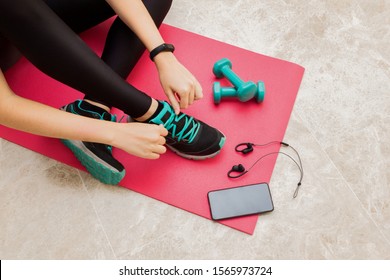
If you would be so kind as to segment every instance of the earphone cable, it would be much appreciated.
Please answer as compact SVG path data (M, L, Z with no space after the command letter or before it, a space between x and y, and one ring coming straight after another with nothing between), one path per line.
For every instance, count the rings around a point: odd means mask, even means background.
M256 160L249 168L239 175L233 176L229 173L233 172L231 170L228 174L228 177L233 178L237 178L242 176L247 173L260 161L266 157L277 154L282 154L288 157L295 163L298 168L300 172L300 178L296 188L293 195L293 198L296 198L298 194L300 187L302 183L304 172L301 158L299 154L295 148L284 142L275 141L271 141L271 142L265 144L243 143L240 144L236 146L236 150L237 152L241 152L245 154L245 149L241 150L237 148L243 145L246 145L249 150L250 148L249 152L253 151L252 145L253 146L262 147L267 146L273 144L279 144L286 147L290 147L296 154L298 159L298 161L288 154L287 153L278 151L279 152L272 152L264 155Z

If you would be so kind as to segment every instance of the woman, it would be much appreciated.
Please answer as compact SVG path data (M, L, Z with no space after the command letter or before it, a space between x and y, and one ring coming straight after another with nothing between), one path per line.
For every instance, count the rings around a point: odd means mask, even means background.
M115 146L133 155L149 159L158 159L166 150L164 144L181 156L194 159L205 159L217 155L224 144L225 137L221 132L196 119L179 111L202 97L202 89L195 77L175 58L173 46L165 43L157 28L161 24L171 5L171 0L33 0L0 0L0 66L3 71L12 63L15 57L14 47L44 73L86 94L84 100L77 100L59 110L19 97L8 87L2 72L0 72L0 124L20 130L40 135L61 138L93 176L106 183L116 184L123 178L125 171L121 163L112 157L111 146ZM149 52L158 70L161 84L169 102L158 101L124 81L146 48ZM78 37L77 33L84 31L111 17L118 14L108 33L101 59ZM123 124L115 122L114 118L109 112L111 107L120 108L136 122Z

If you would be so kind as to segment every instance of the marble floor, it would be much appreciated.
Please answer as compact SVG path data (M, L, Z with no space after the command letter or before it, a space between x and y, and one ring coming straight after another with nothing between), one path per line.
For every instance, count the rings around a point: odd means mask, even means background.
M260 217L254 235L248 235L125 189L100 184L87 174L0 139L0 259L390 259L390 0L332 0L328 1L268 0L176 0L167 18L166 23L256 52L297 63L307 68L284 140L297 148L303 160L305 175L300 195L295 199L291 199L291 190L285 187L286 182L296 181L299 172L289 159L279 157L270 183L275 205L275 211Z

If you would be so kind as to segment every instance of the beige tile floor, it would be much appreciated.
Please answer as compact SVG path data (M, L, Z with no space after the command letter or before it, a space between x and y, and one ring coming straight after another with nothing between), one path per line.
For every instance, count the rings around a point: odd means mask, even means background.
M260 53L298 63L307 68L285 139L300 151L305 169L305 177L299 197L292 200L289 183L295 182L299 175L295 166L287 158L279 157L271 182L275 211L260 217L254 235L250 236L154 200L131 191L101 184L86 174L0 139L0 259L390 259L390 16L390 0L334 0L330 1L246 0L175 0L166 23Z

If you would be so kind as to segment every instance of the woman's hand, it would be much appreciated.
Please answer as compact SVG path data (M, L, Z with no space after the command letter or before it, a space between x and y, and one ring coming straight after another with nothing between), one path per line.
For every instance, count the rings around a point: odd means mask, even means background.
M116 126L112 135L112 141L109 145L119 148L132 155L147 159L157 159L166 152L165 141L166 143L165 136L169 133L161 124L160 126L152 124L139 123L133 122L135 123L108 123Z
M176 114L180 114L180 109L185 109L196 100L201 99L203 96L202 88L200 84L197 80L175 57L171 52L160 52L154 59L159 74L161 85L171 104L174 109Z

